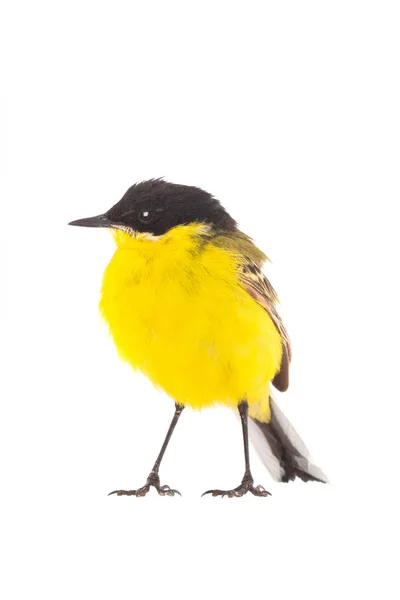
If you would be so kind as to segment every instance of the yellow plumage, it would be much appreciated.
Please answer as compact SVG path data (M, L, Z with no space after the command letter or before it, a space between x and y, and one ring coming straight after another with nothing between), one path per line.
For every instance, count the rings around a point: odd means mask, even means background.
M243 399L247 399L250 414L264 421L269 421L269 384L279 369L282 355L282 343L280 334L268 314L245 290L240 282L239 273L242 256L233 249L221 247L208 237L206 227L200 224L176 226L158 238L138 233L133 236L120 230L114 232L117 248L104 274L100 304L100 310L108 325L120 356L135 369L139 369L157 386L161 388L178 403L198 409L219 403L234 407Z

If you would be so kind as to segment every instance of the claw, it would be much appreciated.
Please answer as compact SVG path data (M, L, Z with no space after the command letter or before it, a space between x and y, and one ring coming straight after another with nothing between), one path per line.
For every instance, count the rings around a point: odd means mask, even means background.
M118 496L126 495L129 496L144 497L149 491L151 486L155 488L159 495L164 495L173 496L176 494L181 495L179 491L175 489L171 489L168 485L160 486L157 481L149 481L142 487L135 490L116 490L108 494L109 496L115 494Z
M112 492L107 495L109 496L115 493L118 497L119 496L125 495L130 496L134 495L138 497L143 496L147 493L148 489L143 492L142 493L143 488L141 488L137 490L117 490Z
M177 490L175 489L171 489L169 486L165 485L159 488L156 488L159 494L164 495L168 495L173 496L176 494L180 495L181 497L181 493Z
M212 496L216 496L219 495L218 492L223 492L220 490L208 490L204 492L201 496L202 497L206 495L207 494L212 494Z
M230 498L236 497L240 497L244 496L247 492L251 492L254 496L265 497L272 495L261 485L254 487L250 481L245 481L239 486L231 490L221 490L217 489L213 490L208 490L202 494L202 497L206 495L206 494L210 494L214 497L219 496L222 498L226 496Z
M115 494L119 496L126 495L136 495L137 491L138 490L116 490L108 494L108 496Z

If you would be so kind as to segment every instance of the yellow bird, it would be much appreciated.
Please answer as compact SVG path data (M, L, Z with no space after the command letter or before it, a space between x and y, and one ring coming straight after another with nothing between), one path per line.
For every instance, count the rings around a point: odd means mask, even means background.
M276 309L277 295L261 269L266 258L249 237L238 229L236 223L215 197L199 188L171 183L159 178L134 184L116 205L102 215L73 221L70 225L109 228L113 233L117 248L105 271L101 290L100 311L107 323L120 357L145 375L175 401L175 413L161 450L144 486L134 490L116 490L115 494L144 496L153 485L160 495L173 495L180 492L166 485L160 486L159 467L172 433L185 406L199 410L219 403L238 410L242 424L246 472L239 486L231 490L208 490L212 495L241 496L249 492L257 496L270 495L262 486L255 486L250 468L248 430L268 469L278 482L296 479L326 482L326 476L313 464L303 443L273 400L271 386L283 392L288 388L291 353L290 339Z

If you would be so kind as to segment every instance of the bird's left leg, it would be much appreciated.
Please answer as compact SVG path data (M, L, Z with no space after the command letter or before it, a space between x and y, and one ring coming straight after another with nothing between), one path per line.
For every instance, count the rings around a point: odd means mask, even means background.
M240 416L242 425L245 460L245 473L241 483L239 486L231 490L220 490L218 489L206 491L203 495L208 494L212 494L212 496L218 496L239 497L244 495L249 492L256 496L264 496L264 497L272 495L261 486L254 486L254 481L250 470L249 453L248 426L248 405L247 401L243 401L238 404L238 409Z
M119 496L126 495L132 495L138 497L146 495L150 489L150 487L154 487L157 491L159 495L166 495L173 496L180 493L177 489L172 489L167 485L160 486L159 470L162 459L176 425L184 407L183 405L175 404L175 413L169 428L165 439L161 449L157 458L144 486L135 490L117 490L110 493L109 495L115 494Z

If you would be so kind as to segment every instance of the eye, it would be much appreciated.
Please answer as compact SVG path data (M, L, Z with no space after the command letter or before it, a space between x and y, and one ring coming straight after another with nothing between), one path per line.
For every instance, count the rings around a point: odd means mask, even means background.
M139 220L144 224L150 223L153 218L154 214L152 211L146 210L142 210L139 214Z

